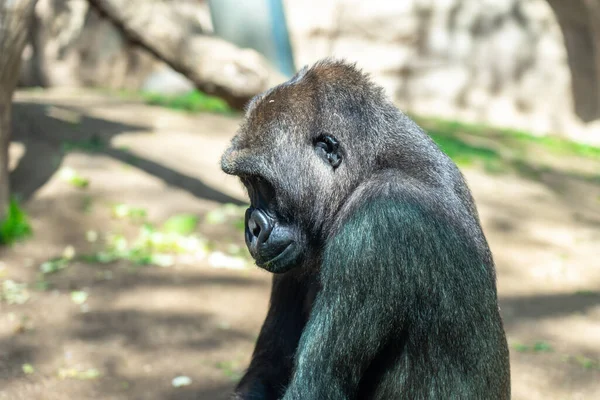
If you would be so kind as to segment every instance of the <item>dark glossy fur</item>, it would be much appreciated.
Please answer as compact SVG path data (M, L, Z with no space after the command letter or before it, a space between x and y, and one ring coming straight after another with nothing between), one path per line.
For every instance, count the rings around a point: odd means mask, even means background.
M243 177L260 177L274 187L273 212L297 228L303 259L286 273L274 274L270 308L248 370L235 391L237 399L510 399L510 377L507 345L497 302L494 264L469 189L456 166L411 119L399 111L369 79L352 65L328 59L298 73L293 79L259 96L249 105L245 121L222 160L223 171ZM339 141L344 159L336 170L314 155L313 139L323 133L333 134Z

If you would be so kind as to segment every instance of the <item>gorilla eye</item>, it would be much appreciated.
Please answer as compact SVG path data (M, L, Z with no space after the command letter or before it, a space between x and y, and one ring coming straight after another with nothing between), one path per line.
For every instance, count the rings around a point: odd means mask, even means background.
M329 135L321 135L315 140L314 145L316 150L320 157L321 157L330 164L333 168L337 168L341 163L342 159L339 153L339 144L337 140L333 137Z

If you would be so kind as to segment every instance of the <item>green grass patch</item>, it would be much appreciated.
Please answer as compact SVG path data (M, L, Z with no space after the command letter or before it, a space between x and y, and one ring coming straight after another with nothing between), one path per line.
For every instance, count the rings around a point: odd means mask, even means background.
M449 136L443 136L431 131L430 135L443 151L459 165L465 166L480 162L488 171L497 171L502 169L502 157L495 150L488 148L469 144L455 137Z
M536 144L553 153L563 155L570 155L600 160L600 147L578 143L567 139L554 136L536 136L530 133L518 130L494 127L481 124L473 124L436 118L426 117L421 117L413 115L410 116L436 140L441 137L455 137L461 134L484 137L498 140L510 143L511 139L513 145L518 146L520 142L521 146L528 144Z
M0 244L10 244L28 237L33 233L27 216L25 212L21 207L17 199L13 197L10 201L6 218L0 222Z
M197 90L188 93L177 95L167 95L155 93L142 93L142 98L147 104L160 106L177 110L192 112L203 112L226 113L234 112L232 110L225 101L217 97L211 96Z
M519 343L512 344L513 349L518 352L523 353L546 353L554 351L551 345L544 341L538 341L530 345Z
M535 136L528 133L519 131L503 130L502 132L520 140L538 144L555 153L560 154L568 154L600 160L600 147L579 143L566 139L553 136Z
M551 136L537 137L525 132L498 128L477 124L470 124L433 118L413 116L411 117L424 129L446 154L460 166L473 166L483 167L488 173L514 173L531 180L541 180L544 174L558 173L563 176L600 185L600 148L573 142L566 139ZM564 157L570 157L567 162Z
M147 104L154 105L181 111L192 112L204 112L223 113L227 114L237 112L230 108L224 100L218 97L209 95L198 90L193 90L189 92L180 94L164 94L152 92L136 92L125 90L116 90L108 89L101 91L107 94L116 95L124 99L140 100Z

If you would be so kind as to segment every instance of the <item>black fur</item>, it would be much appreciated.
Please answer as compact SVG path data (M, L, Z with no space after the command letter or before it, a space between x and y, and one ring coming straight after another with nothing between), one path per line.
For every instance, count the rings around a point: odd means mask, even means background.
M369 79L352 65L328 59L298 73L293 79L255 98L248 107L246 119L222 159L223 171L240 176L253 200L251 209L262 209L278 243L291 243L285 255L260 263L263 268L275 272L269 313L263 326L248 370L233 395L239 399L510 399L510 376L507 344L497 303L494 265L469 189L456 166L412 120L398 110ZM314 146L322 135L333 136L341 163L331 164L330 148ZM269 240L251 249L257 260L274 254Z

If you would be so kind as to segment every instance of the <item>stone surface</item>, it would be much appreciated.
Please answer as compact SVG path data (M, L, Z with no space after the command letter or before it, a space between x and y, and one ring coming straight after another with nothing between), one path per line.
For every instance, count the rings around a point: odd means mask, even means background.
M333 55L355 61L385 87L388 93L403 109L414 112L530 130L536 133L558 133L585 141L600 143L600 132L576 111L570 62L580 66L589 62L593 54L581 55L576 59L568 60L563 33L552 8L545 0L408 0L400 2L377 0L366 2L358 0L285 0L297 66L309 64L320 58ZM593 92L595 83L588 79L587 86ZM579 96L584 96L590 96L588 91Z
M89 7L87 0L39 0L35 15L34 29L24 54L24 59L21 75L21 85L53 87L60 86L91 86L107 88L138 90L148 84L154 87L164 87L170 83L173 77L167 74L160 74L166 66L143 51L124 40L121 33ZM207 6L203 1L187 0L173 0L172 5L185 21L197 22L207 33L212 30ZM162 75L165 82L158 82ZM151 83L146 82L151 77Z

